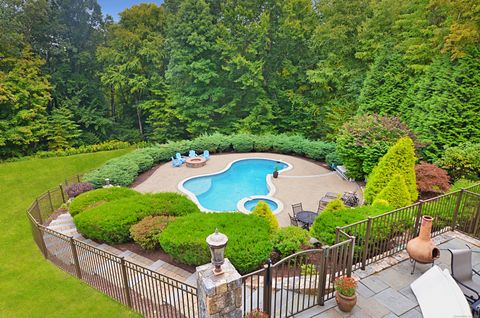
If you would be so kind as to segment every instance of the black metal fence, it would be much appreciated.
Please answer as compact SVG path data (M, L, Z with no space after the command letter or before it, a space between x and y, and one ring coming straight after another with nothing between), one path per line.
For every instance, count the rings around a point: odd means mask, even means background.
M50 190L38 197L26 211L29 219L34 240L44 257L65 271L77 277L96 289L147 317L163 318L198 317L197 288L166 276L86 243L51 229L45 226L54 215L55 211L68 199L65 190L66 185L80 182L81 178L78 176Z
M432 237L436 236L451 230L457 230L476 238L480 238L480 184L469 188L446 194L423 201L383 214L373 217L345 226L337 228L337 243L341 241L340 234L344 233L349 237L354 237L356 243L353 255L353 270L360 269L365 269L365 266L404 250L408 241L418 235L422 215L428 215L434 218L432 229Z
M247 314L259 310L266 313L271 317L289 317L318 305L323 305L325 301L334 297L334 282L336 278L346 275L350 276L352 265L352 255L354 244L354 239L348 238L346 240L328 248L303 251L287 257L273 265L269 264L262 269L242 277L243 301L243 312Z

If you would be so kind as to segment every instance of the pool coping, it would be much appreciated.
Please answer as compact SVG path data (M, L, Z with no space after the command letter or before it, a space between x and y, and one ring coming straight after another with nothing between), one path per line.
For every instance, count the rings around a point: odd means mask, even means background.
M198 175L189 177L184 179L179 182L177 186L178 190L185 194L199 207L202 212L213 212L217 213L226 211L217 211L208 209L202 206L195 195L184 187L183 184L188 181L195 178L210 176L219 174L223 173L229 169L235 163L239 161L257 159L267 160L272 161L284 163L288 166L283 169L278 171L280 174L293 169L295 167L288 162L281 159L275 159L263 157L248 157L234 160L227 164L225 168L219 171L212 173ZM275 211L275 215L283 210L283 203L278 199L273 197L276 191L276 187L274 185L272 181L273 175L267 173L266 178L267 187L269 191L267 195L258 195L264 198L269 199L276 202L279 206ZM240 201L254 197L255 196L251 196L240 199L237 203L237 208ZM251 212L238 211L244 213L248 214Z
M237 203L237 210L241 212L246 214L250 214L252 212L245 208L245 203L251 200L258 199L263 199L272 201L276 203L278 208L272 211L273 214L277 214L281 212L282 211L284 207L283 202L278 199L271 196L265 195L253 195L255 196L251 196L240 199Z

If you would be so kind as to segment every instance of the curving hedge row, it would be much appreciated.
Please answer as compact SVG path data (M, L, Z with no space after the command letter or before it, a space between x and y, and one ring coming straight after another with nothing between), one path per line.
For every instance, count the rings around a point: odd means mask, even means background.
M264 219L256 216L241 213L227 212L225 213L206 213L192 214L184 217L178 218L167 226L160 235L159 239L162 249L176 260L185 264L192 265L201 265L209 262L211 256L206 241L207 236L213 233L216 228L222 233L228 236L228 243L225 252L226 256L240 273L247 273L256 269L268 259L272 250L272 246L269 235L269 225Z
M173 193L141 194L133 190L127 189L120 190L125 193L133 192L124 197L119 196L119 190L115 191L101 191L105 189L98 189L78 196L71 204L75 207L74 218L74 222L79 232L89 238L111 244L121 243L130 241L130 227L138 222L147 216L155 215L176 216L183 216L192 213L199 213L200 211L196 204L184 196L177 193ZM89 200L83 199L88 196ZM78 199L80 203L75 203ZM90 201L89 205L86 201Z
M106 178L109 178L114 185L126 186L130 185L138 174L149 169L159 162L167 161L178 152L185 154L192 149L198 152L202 152L207 149L211 153L218 153L231 151L240 152L273 152L285 154L292 154L306 157L311 159L323 161L327 160L328 164L339 164L338 159L335 153L335 143L331 142L316 141L312 141L298 135L291 136L282 134L278 135L262 135L258 136L249 134L223 135L219 133L209 135L204 135L188 141L187 140L169 143L161 145L139 149L120 157L111 160L107 162L101 167L88 173L84 176L84 180L91 183L97 188L102 186Z

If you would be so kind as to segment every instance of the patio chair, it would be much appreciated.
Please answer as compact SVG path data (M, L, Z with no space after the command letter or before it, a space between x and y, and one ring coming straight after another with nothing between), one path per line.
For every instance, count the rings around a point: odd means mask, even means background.
M172 157L171 160L172 158L172 166L175 167L180 167L182 164L182 162L177 159L176 159Z
M298 220L294 217L289 214L288 213L290 220L290 222L292 226L298 226Z
M197 157L197 155L195 151L194 150L190 150L188 155L190 158Z
M180 161L182 164L185 163L186 159L179 153L177 151L176 156L176 160Z
M209 151L208 150L204 150L203 155L202 155L205 160L208 160L209 158Z
M470 304L471 304L480 299L480 283L473 280L473 274L479 275L480 279L480 273L472 268L472 249L448 249L451 254L451 270L452 276L457 283Z
M302 203L292 204L292 209L294 217L296 217L296 214L299 212L303 211L303 208Z

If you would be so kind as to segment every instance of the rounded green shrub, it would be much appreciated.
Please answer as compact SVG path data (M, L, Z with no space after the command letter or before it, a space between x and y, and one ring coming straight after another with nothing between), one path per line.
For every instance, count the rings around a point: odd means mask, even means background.
M313 141L311 141L306 149L304 149L304 150L306 157L311 159L318 160L325 160L327 155L335 151L335 143L331 142Z
M256 136L254 144L254 150L257 152L268 152L272 150L273 149L274 139L277 138L273 135L269 134L264 134L266 135L260 135Z
M337 211L345 209L346 207L344 203L340 198L336 198L328 203L324 210L323 209L322 213L330 211Z
M203 213L193 214L177 219L169 224L165 230L160 234L160 244L163 250L170 255L176 260L185 264L196 266L210 262L210 253L206 241L207 236L213 233L217 229L228 237L228 243L225 250L226 256L240 273L244 274L256 269L268 259L272 249L272 245L269 239L269 227L267 223L264 219L251 215L227 212L228 213Z
M237 135L232 135L230 138L233 149L237 152L249 152L253 150L254 148L254 144L255 136L248 134L235 134Z
M143 172L150 169L153 165L154 161L153 157L149 154L145 152L144 152L135 151L130 153L123 156L122 159L126 160L130 160L138 166L138 173Z
M136 196L140 196L141 194L134 190L128 188L122 187L113 187L111 188L102 188L83 193L76 197L71 203L69 207L69 211L72 216L74 216L82 212L91 208L96 207L108 202L123 199L129 197Z
M410 194L403 178L401 175L397 174L390 181L387 185L376 197L374 201L378 201L384 201L388 202L388 205L396 209L409 205L411 202Z
M253 209L252 214L265 219L268 223L270 228L270 231L273 232L279 228L278 220L277 219L266 202L261 200L260 200L255 208Z
M192 144L191 148L196 151L200 153L206 150L212 153L219 152L223 152L231 149L231 142L230 137L219 133L215 133L210 135L205 134L198 137L192 140Z
M390 206L377 205L375 206L364 206L353 208L347 208L336 211L324 211L317 216L310 230L311 235L324 244L332 245L335 243L336 227L339 226L339 227L347 225L366 219L370 216L374 216L385 213L392 210Z
M148 250L152 250L160 246L159 243L158 238L161 232L165 229L169 222L173 221L176 217L166 216L147 216L139 222L135 224L130 227L130 234L133 240L143 248Z
M303 246L310 246L309 239L310 241L310 235L308 231L304 229L298 227L292 226L287 227L278 229L274 234L272 238L273 247L282 257L286 257L290 255L300 251Z
M152 215L181 216L193 213L199 212L197 205L181 194L164 192L166 193L148 194L144 194L113 201L89 209L75 216L74 221L77 228L80 233L89 238L113 244L126 242L130 241L130 234L129 230L131 226L147 216Z
M94 187L98 188L104 185L104 180L108 177L113 185L126 186L130 185L138 174L139 172L139 168L138 164L131 160L122 156L122 157L115 158L107 161L105 165L99 168L88 173L83 177L84 181L92 183Z

